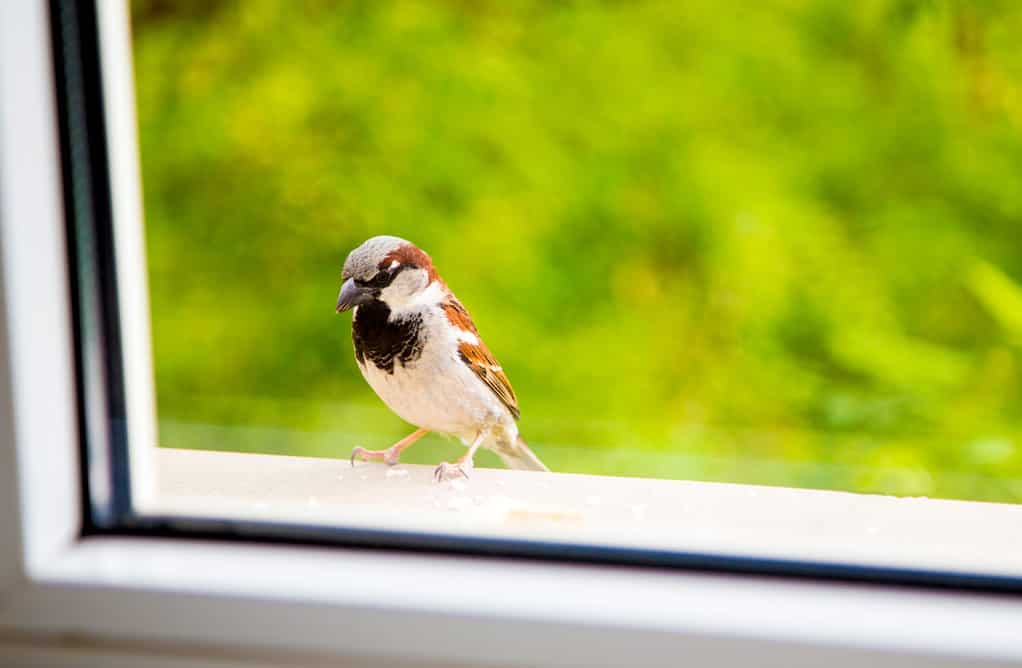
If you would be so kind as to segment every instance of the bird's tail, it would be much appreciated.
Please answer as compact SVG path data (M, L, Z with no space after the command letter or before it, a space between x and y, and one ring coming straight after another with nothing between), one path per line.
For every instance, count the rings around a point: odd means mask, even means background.
M507 443L502 447L495 449L497 453L508 468L522 470L527 470L549 472L549 468L545 465L529 447L521 437L522 436L518 436L513 444Z

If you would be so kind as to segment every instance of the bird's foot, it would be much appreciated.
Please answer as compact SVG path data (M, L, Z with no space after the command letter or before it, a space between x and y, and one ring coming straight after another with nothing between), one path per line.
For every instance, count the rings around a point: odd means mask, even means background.
M439 483L460 478L468 479L473 466L471 459L461 459L453 463L443 462L436 467L434 471L434 478L435 482Z
M360 458L363 461L381 460L391 467L398 464L402 448L395 446L382 450L369 450L360 446L356 446L353 450L350 457L351 467L355 465L356 458Z
M351 466L353 467L357 456L360 457L363 461L380 460L391 466L398 464L401 452L428 433L428 430L421 428L402 439L389 448L382 450L369 450L359 446L355 447L352 452L350 458Z

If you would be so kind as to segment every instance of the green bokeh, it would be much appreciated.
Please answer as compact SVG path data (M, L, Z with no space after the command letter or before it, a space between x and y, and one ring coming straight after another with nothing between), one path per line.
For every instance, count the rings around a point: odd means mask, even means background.
M1022 3L928 0L689 2L171 2L148 0L132 4L161 445L344 457L355 444L381 448L410 430L375 398L353 364L349 317L332 313L343 259L351 248L375 233L405 236L429 251L509 374L521 401L523 435L556 471L746 482L1004 501L1022 501L1022 51ZM407 452L409 461L436 463L461 447L432 436Z

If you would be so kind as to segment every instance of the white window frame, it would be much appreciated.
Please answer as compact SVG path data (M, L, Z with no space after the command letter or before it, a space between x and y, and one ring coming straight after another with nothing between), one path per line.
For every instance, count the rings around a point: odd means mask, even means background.
M433 665L614 666L627 665L860 666L1002 665L1022 661L1022 598L960 592L662 570L262 544L121 536L81 536L81 494L68 273L47 2L40 0L0 2L0 157L0 503L0 659L21 647L100 651L111 657L131 653L155 664L172 656L183 665L202 665L213 658L298 663L341 657L366 665L399 661ZM132 224L119 227L118 250L130 354L139 363L127 373L135 395L128 410L140 417L151 411L148 330L126 7L121 1L100 2L104 33L103 53L116 217ZM139 438L152 443L151 421Z

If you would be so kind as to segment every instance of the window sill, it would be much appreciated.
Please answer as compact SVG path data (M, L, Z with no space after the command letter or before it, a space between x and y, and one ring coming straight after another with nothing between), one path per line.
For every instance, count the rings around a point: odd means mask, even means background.
M158 492L148 511L156 514L281 521L336 526L536 540L674 552L717 554L773 559L1017 577L1022 576L1022 506L915 498L904 498L758 486L476 469L469 480L436 484L430 466L357 463L353 469L346 460L162 449L157 452Z

